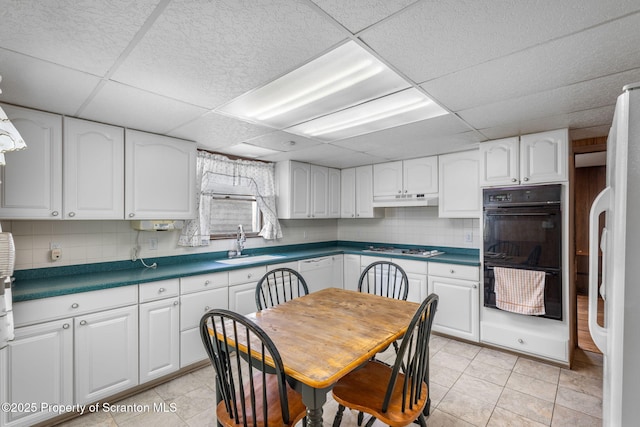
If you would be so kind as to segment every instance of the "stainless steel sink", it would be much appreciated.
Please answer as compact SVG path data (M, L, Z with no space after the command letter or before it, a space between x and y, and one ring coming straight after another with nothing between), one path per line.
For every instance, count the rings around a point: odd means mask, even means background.
M284 255L258 255L256 256L243 256L235 258L224 259L216 260L216 262L225 264L234 265L244 264L248 263L259 262L284 258Z

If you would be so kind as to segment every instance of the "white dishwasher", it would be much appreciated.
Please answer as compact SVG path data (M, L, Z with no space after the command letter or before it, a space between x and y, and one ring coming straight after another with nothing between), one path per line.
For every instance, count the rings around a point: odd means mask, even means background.
M310 293L326 288L335 286L332 282L333 278L333 256L324 257L302 260L298 261L298 270L306 282Z

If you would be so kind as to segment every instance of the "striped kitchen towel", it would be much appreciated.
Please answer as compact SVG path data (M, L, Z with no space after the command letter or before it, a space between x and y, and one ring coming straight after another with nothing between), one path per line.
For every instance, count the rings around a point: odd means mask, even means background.
M528 315L545 315L544 297L545 279L545 271L540 271L495 267L494 269L495 285L494 289L496 297L496 307L511 312Z

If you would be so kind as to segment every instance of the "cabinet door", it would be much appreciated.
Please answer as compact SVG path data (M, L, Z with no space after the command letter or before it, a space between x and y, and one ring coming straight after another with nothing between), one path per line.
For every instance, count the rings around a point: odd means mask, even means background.
M254 282L236 285L229 287L229 310L242 314L249 314L257 311L255 296L255 292L258 281Z
M360 260L360 255L350 254L345 254L344 259L343 272L344 270L343 279L343 285L344 289L357 291L358 287L358 283L359 277L361 273Z
M528 184L565 181L569 178L567 173L568 163L568 129L561 129L559 130L521 136L520 151L520 161L521 183Z
M0 168L0 218L33 219L62 219L62 116L22 108L2 105L5 112L27 143L27 149L19 151L5 153L6 165Z
M180 363L179 359L180 351L179 298L176 297L142 304L139 307L139 317L140 321L139 330L139 372L141 384L168 374L177 371Z
M340 218L354 218L356 211L355 207L356 201L356 168L350 168L341 170L340 202Z
M312 218L327 218L329 209L328 205L329 201L329 184L328 169L329 168L315 165L310 165L310 214Z
M373 200L373 168L371 164L367 166L361 166L356 168L356 189L355 193L356 197L356 217L361 218L370 218L374 217Z
M64 213L64 219L124 219L124 129L117 127L88 121L64 117L64 169L63 173Z
M336 286L340 288L340 284L334 285L333 280L333 261L332 257L322 257L320 258L308 259L299 261L298 270L305 280L307 284L310 293L323 289Z
M479 186L479 154L476 150L438 156L439 158L439 218L479 218L481 213L481 194Z
M433 194L438 192L438 156L405 160L403 163L403 191L407 194Z
M341 214L341 172L339 169L329 168L328 171L328 218L340 218Z
M519 137L515 137L482 143L480 145L480 186L492 186L515 185L519 183Z
M16 328L14 340L9 342L7 348L0 352L0 364L3 374L0 384L0 402L23 404L37 404L35 411L0 411L0 426L30 426L59 414L48 411L41 412L40 403L45 402L52 405L69 405L73 403L73 336L72 319L63 319L33 326Z
M125 212L127 219L195 219L196 175L196 143L127 129L125 136Z
M396 161L373 165L373 197L385 197L387 198L401 195L403 191L403 170L402 161Z
M138 384L138 307L137 305L76 317L74 321L75 333L75 381L76 403L83 404L90 403L132 387Z
M425 275L408 272L406 272L408 280L408 293L407 300L412 302L421 303L427 295L423 296L426 292L427 288L427 276Z
M343 255L335 255L331 257L333 262L332 267L332 277L331 281L332 287L343 288L343 269L344 271L343 263L344 265Z
M439 332L477 342L479 339L479 288L477 282L432 276L428 276L428 285L429 293L436 293L439 297L437 313L434 319L433 330Z
M291 194L285 196L290 196L291 218L310 218L310 179L311 181L310 171L311 165L305 163L295 162L291 161L290 177L289 175L290 182Z

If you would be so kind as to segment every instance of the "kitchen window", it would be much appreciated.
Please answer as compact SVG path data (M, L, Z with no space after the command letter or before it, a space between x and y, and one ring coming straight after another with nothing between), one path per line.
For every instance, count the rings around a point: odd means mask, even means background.
M257 237L263 225L263 219L255 196L242 194L212 194L210 201L210 240L236 238L238 225L242 224L246 237Z

